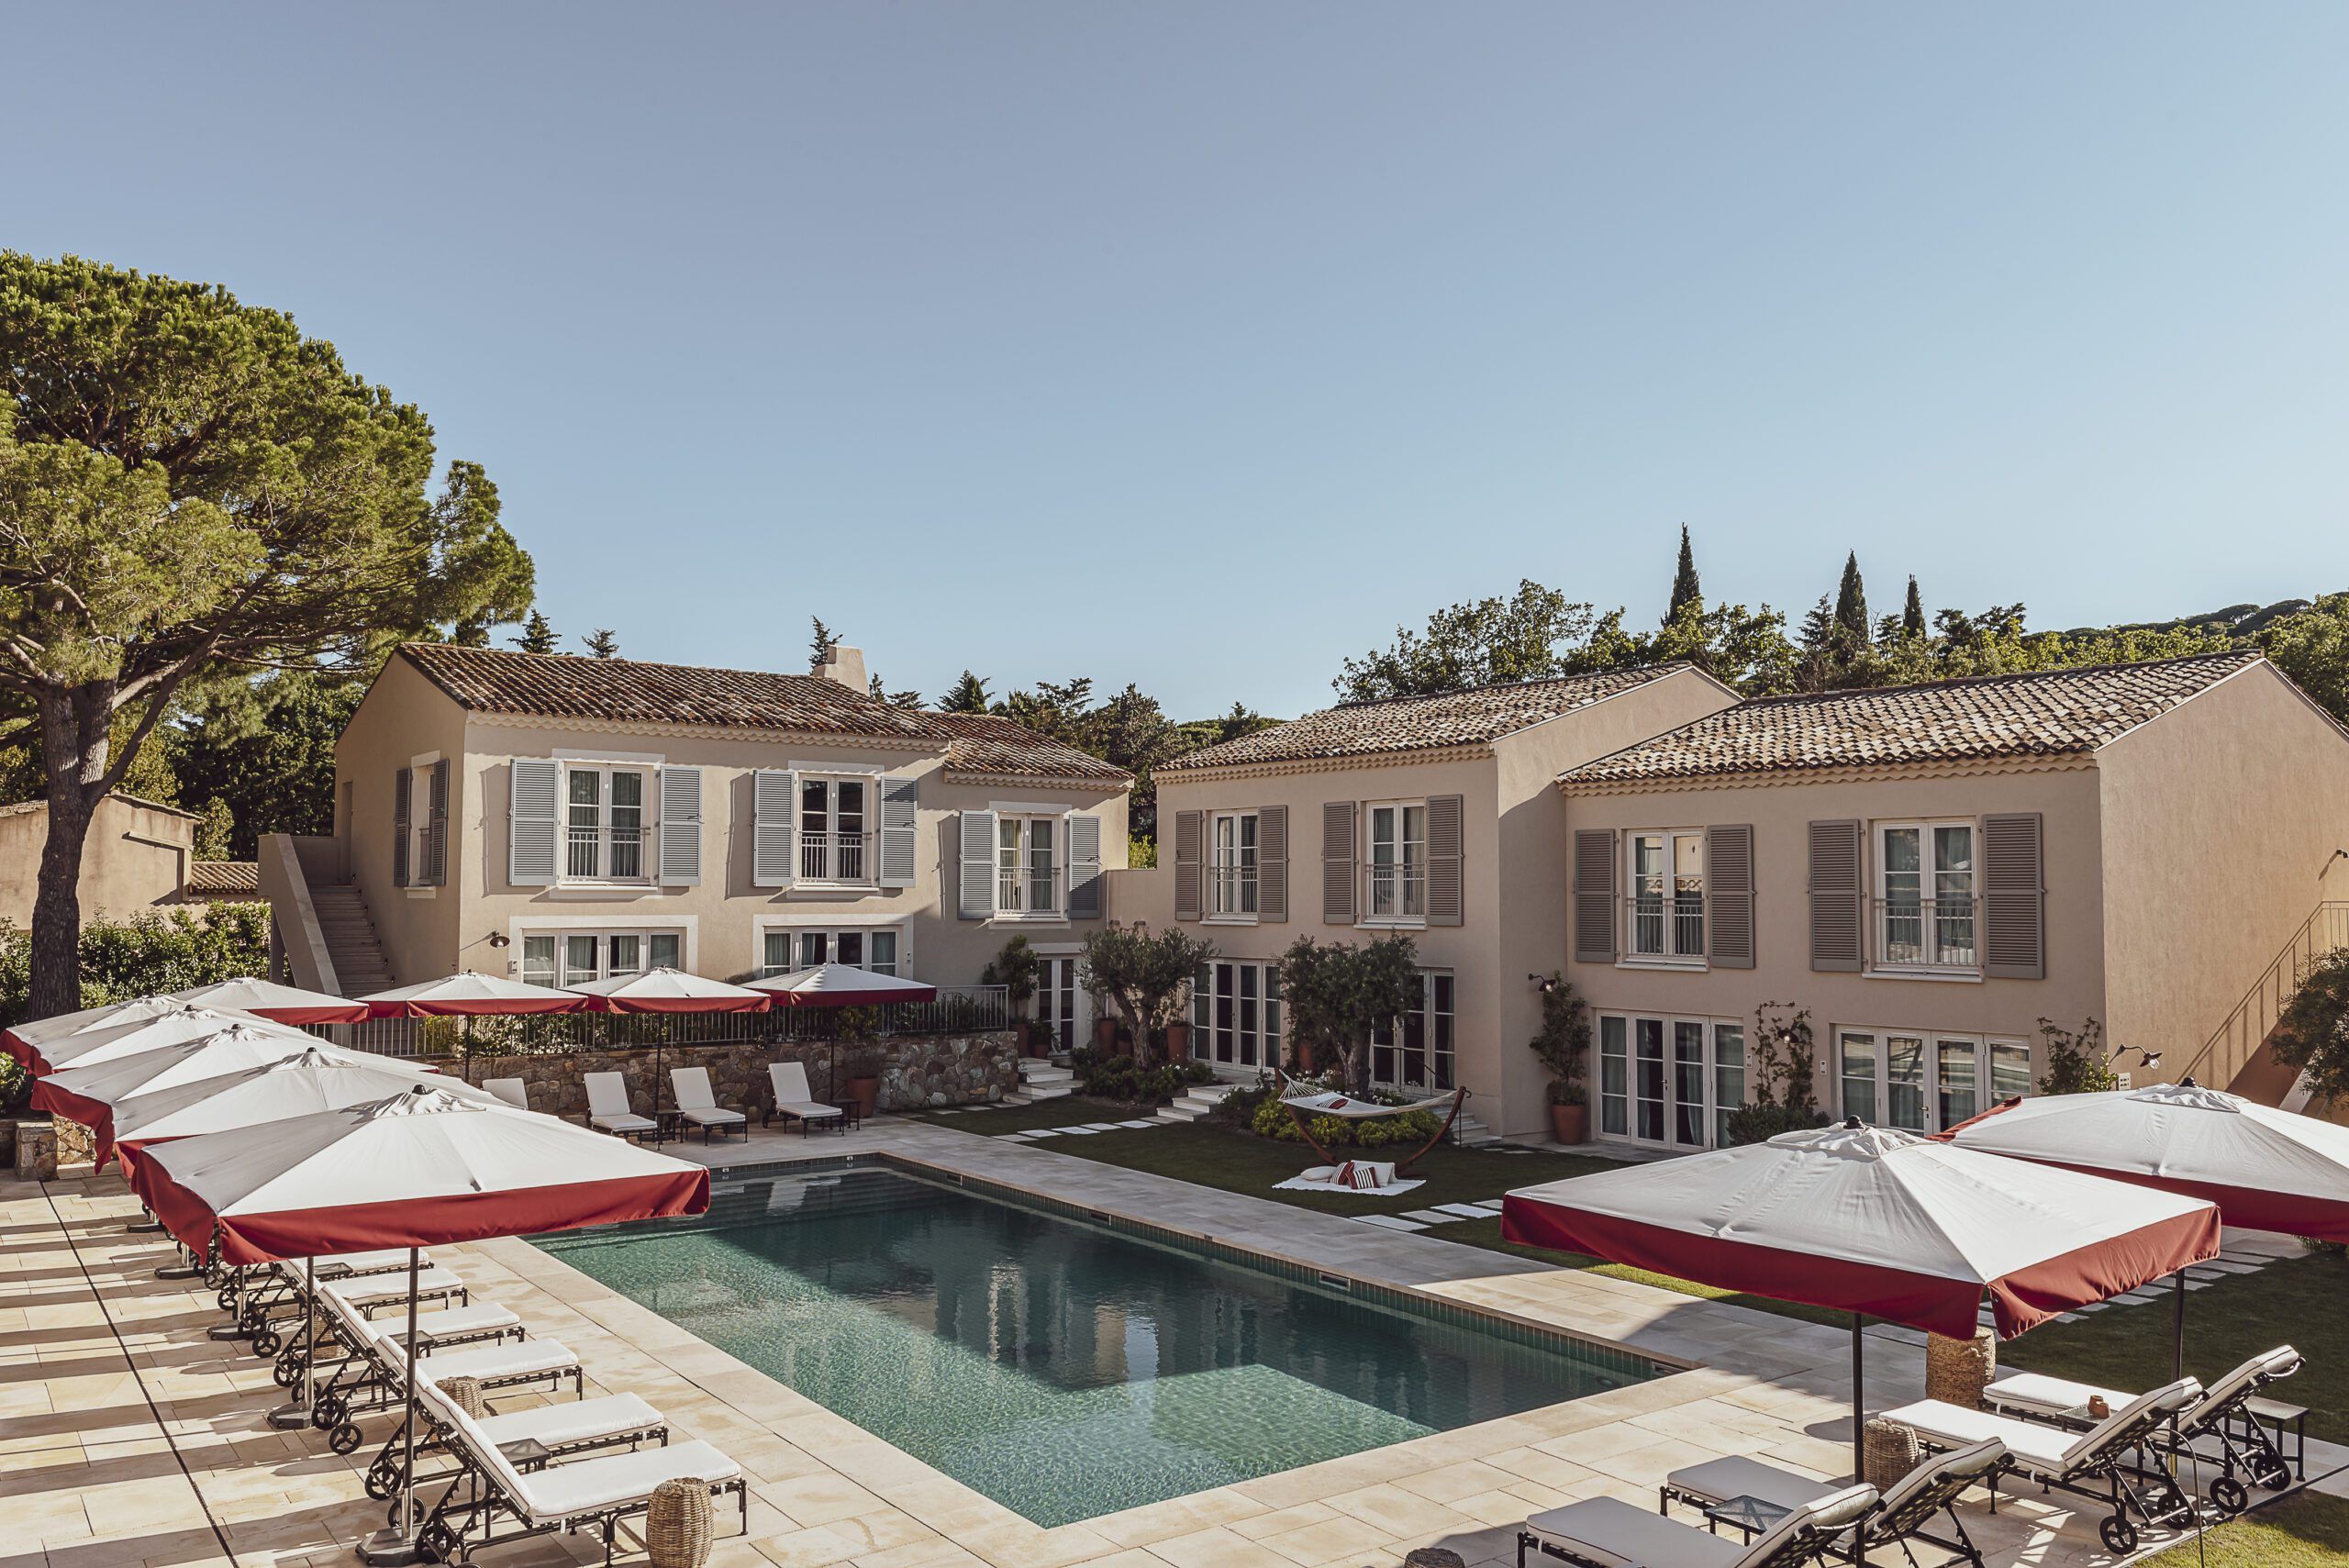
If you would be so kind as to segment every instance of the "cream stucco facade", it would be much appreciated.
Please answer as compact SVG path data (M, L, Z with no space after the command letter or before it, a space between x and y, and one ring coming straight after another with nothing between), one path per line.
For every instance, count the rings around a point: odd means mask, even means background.
M773 970L770 933L824 939L833 958L846 934L858 959L880 953L874 936L891 933L896 972L942 984L972 984L987 961L1016 933L1046 952L1069 952L1100 919L1069 917L1063 860L1052 913L963 917L955 895L963 814L992 810L1063 823L1074 813L1097 819L1104 873L1125 867L1128 843L1125 786L1029 776L969 773L950 767L945 741L818 735L662 723L625 724L467 711L406 660L392 660L338 742L336 833L349 873L362 892L394 978L401 984L467 969L539 978L551 956L557 984L582 979L573 953L609 966L619 937L631 963L667 958L702 974L738 980ZM881 781L910 781L915 791L914 855L906 885L879 886L871 876L777 888L754 883L752 781L763 772L860 782L869 816ZM558 876L550 885L520 884L510 875L516 761L552 762L566 787L573 773L617 767L643 776L647 840L637 878ZM395 862L397 779L407 770L417 818L433 765L450 762L444 872L437 884L401 886ZM699 877L694 885L662 885L656 873L663 770L698 769ZM411 841L412 884L421 875L423 844Z
M125 795L102 796L93 814L78 884L79 903L85 917L106 914L118 919L182 898L193 860L196 818L184 811ZM38 889L39 862L48 834L48 809L44 802L33 801L0 807L0 919L28 927Z

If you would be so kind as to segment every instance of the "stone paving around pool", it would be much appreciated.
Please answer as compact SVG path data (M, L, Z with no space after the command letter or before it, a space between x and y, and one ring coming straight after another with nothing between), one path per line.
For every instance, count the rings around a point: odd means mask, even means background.
M1649 1507L1666 1472L1718 1454L1748 1453L1823 1476L1848 1470L1848 1336L1838 1330L1131 1171L945 1126L884 1118L843 1138L757 1135L750 1146L691 1147L689 1157L731 1167L883 1151L1274 1255L1631 1347L1693 1369L1594 1396L1052 1529L1031 1524L518 1240L435 1250L440 1260L581 1357L595 1392L634 1391L667 1413L679 1437L705 1439L735 1457L752 1481L751 1534L720 1539L712 1568L1393 1568L1410 1547L1441 1544L1476 1566L1514 1562L1514 1529L1530 1513L1584 1497L1613 1495ZM167 1249L122 1227L138 1208L117 1178L0 1185L0 1568L167 1568L351 1562L350 1544L383 1519L361 1489L361 1470L392 1423L376 1417L358 1454L339 1459L315 1431L273 1432L263 1413L281 1397L263 1363L204 1334L219 1318L207 1292L152 1278ZM1995 1567L2079 1568L2110 1562L2087 1519L2025 1495L1965 1513ZM1923 1357L1914 1346L1871 1336L1869 1386L1878 1407L1920 1395ZM484 1551L484 1568L598 1561L601 1546L581 1536ZM2312 1473L2349 1456L2312 1443Z

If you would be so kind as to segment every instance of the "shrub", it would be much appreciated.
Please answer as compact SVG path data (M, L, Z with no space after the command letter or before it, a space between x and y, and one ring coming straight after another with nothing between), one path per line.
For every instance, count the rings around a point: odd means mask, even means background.
M1189 1062L1144 1067L1132 1055L1113 1055L1085 1049L1072 1055L1079 1092L1086 1096L1129 1104L1164 1104L1188 1085L1212 1081L1214 1073L1202 1063Z
M1725 1148L1762 1142L1786 1132L1827 1126L1829 1117L1816 1108L1794 1108L1774 1104L1745 1105L1731 1112L1726 1119Z
M1232 1129L1252 1130L1258 1107L1268 1099L1276 1096L1276 1087L1268 1076L1252 1085L1236 1087L1217 1103L1210 1112L1208 1119Z
M1587 1103L1584 1082L1591 1034L1586 1005L1560 973L1554 972L1545 981L1541 997L1542 1025L1529 1045L1553 1076L1547 1094L1550 1104L1571 1106Z
M2056 1095L2107 1091L2120 1087L2119 1078L2110 1066L2101 1045L2101 1025L2092 1017L2078 1032L2067 1030L2043 1017L2037 1021L2043 1042L2042 1059L2047 1068L2039 1084L2041 1094Z
M1012 1018L1024 1019L1026 1006L1035 995L1042 962L1023 935L1015 935L982 970L978 981L983 985L1003 985Z
M2349 1104L2349 949L2338 949L2312 962L2279 1016L2273 1036L2272 1048L2277 1062L2306 1075L2313 1096L2333 1106Z
M1324 1148L1354 1147L1368 1149L1400 1143L1423 1143L1434 1137L1442 1123L1431 1111L1400 1111L1395 1116L1355 1120L1320 1115L1308 1118L1313 1136ZM1304 1142L1293 1117L1275 1094L1262 1096L1252 1111L1252 1129L1259 1135L1283 1141ZM1391 1096L1379 1095L1381 1103L1392 1103Z
M1414 941L1405 934L1378 939L1361 947L1340 942L1321 944L1309 936L1299 937L1282 955L1280 972L1286 1032L1299 1061L1342 1062L1348 1090L1361 1097L1369 1088L1369 1040L1374 1030L1409 1012L1421 985Z
M0 1116L12 1116L20 1111L31 1086L29 1077L22 1066L10 1058L0 1057Z
M266 972L268 962L268 908L262 904L215 904L143 912L121 922L99 917L85 921L79 939L81 1004L84 1008ZM0 1027L24 1020L29 994L30 933L0 921Z

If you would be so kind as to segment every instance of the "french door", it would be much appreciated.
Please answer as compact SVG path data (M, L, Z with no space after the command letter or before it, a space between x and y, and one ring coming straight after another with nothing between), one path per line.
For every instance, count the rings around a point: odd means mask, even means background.
M1731 1021L1602 1013L1598 1019L1599 1130L1604 1135L1666 1148L1695 1150L1719 1146L1725 1140L1727 1117L1742 1103L1744 1084L1744 1026Z
M1070 956L1041 959L1035 1001L1036 1021L1055 1053L1072 1051L1085 1043L1090 1025L1090 995L1078 982L1079 958Z

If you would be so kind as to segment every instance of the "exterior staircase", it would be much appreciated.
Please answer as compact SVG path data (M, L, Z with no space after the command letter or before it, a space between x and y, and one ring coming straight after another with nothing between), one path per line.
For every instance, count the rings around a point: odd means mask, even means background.
M1041 1058L1022 1058L1019 1063L1019 1087L1004 1096L1003 1104L1009 1106L1030 1105L1068 1095L1075 1090L1074 1074L1068 1069L1052 1064L1049 1060Z
M362 995L390 988L394 982L379 940L359 887L347 883L310 885L311 898L342 995Z
M1185 1123L1195 1121L1207 1116L1239 1085L1217 1083L1191 1087L1169 1106L1161 1109L1154 1118L1162 1122Z
M2230 1091L2257 1102L2294 1111L2309 1110L2309 1095L2296 1073L2277 1062L2267 1044L2284 1007L2297 991L2310 964L2334 950L2349 946L2349 900L2329 900L2320 904L2288 941L2229 1017L2190 1059L2164 1072Z
M1463 1147L1481 1147L1497 1144L1502 1141L1501 1137L1467 1107L1463 1106L1460 1114L1453 1123L1451 1137L1453 1142Z

